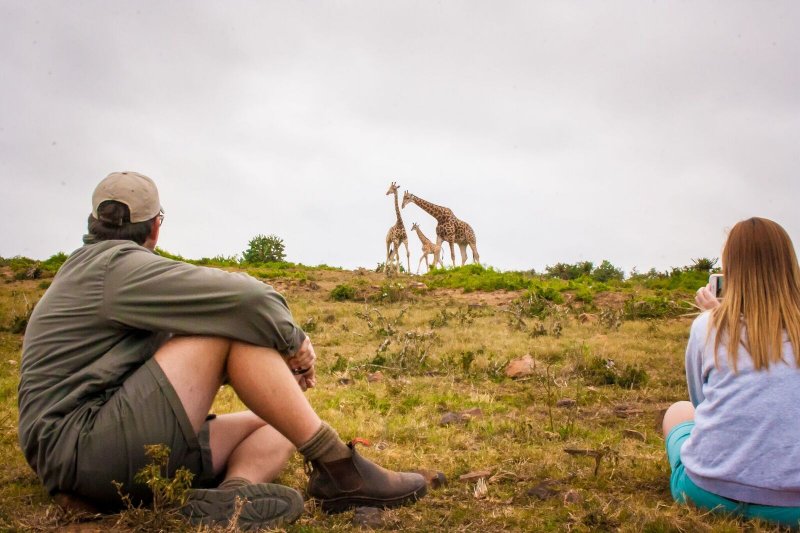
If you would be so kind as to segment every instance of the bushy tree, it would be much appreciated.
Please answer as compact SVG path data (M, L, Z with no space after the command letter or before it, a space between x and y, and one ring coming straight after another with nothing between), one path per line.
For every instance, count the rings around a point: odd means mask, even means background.
M283 262L285 258L283 239L273 234L268 236L260 234L252 238L248 244L248 248L243 254L243 261L251 263Z
M686 270L694 270L704 272L710 272L715 268L719 258L712 258L703 257L696 259L692 259L692 264Z
M545 270L547 275L551 277L567 280L573 280L585 275L590 275L594 266L592 262L588 261L584 261L573 264L559 262L552 266L546 266Z
M613 280L622 281L624 275L623 271L615 266L607 260L603 260L601 264L592 271L591 277L597 281L602 282L607 282Z

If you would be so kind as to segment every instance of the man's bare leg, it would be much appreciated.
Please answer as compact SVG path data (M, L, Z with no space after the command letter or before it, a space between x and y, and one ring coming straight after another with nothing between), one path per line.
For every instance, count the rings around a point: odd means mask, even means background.
M285 464L293 447L307 442L322 423L303 394L280 354L274 350L220 338L192 336L173 338L156 353L155 358L175 389L195 431L199 431L203 424L221 384L226 369L232 385L244 403L252 409L252 413L238 413L231 415L222 415L210 423L210 442L215 473L227 466L226 478L242 477L254 482L273 478ZM266 425L268 419L277 431L262 430Z
M243 478L255 483L271 482L285 467L295 448L286 438L249 410L235 413L219 415L209 423L210 443L214 472L217 476L225 469L225 479ZM271 453L264 453L267 449Z
M173 339L158 351L155 358L174 387L194 427L200 429L225 373L238 395L257 417L269 424L298 449L313 468L309 481L308 494L320 500L323 510L338 512L357 506L392 507L421 498L426 493L426 482L420 474L395 472L384 469L357 454L342 442L335 430L320 420L307 400L281 355L274 350L220 338L187 337ZM248 429L241 428L229 435L219 435L223 442L216 456L222 461L226 448L231 450L228 458L236 458L235 470L259 469L257 473L250 471L247 475L255 477L258 472L263 479L273 474L276 464L267 460L258 463L259 457L275 452L258 446L260 438L275 443L268 432L256 429L243 439L237 441ZM194 499L199 511L201 498ZM245 419L240 424L253 424Z

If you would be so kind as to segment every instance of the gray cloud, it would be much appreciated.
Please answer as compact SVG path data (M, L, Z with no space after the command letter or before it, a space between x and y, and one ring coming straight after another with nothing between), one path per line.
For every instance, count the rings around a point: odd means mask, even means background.
M392 179L421 197L448 206L476 229L482 260L499 268L541 268L559 261L608 259L626 269L686 265L693 257L718 255L728 226L752 214L774 218L797 240L800 236L796 209L800 100L799 41L795 28L800 9L794 2L502 2L346 2L4 2L0 2L0 173L4 191L0 203L6 221L0 242L0 254L42 257L79 246L93 186L111 170L136 169L157 179L168 215L161 246L191 257L240 253L255 233L277 233L285 239L290 260L367 267L383 260L385 233L394 222L392 200L383 195ZM402 211L407 226L416 221L430 237L436 223L414 205ZM413 256L419 254L416 236L411 235Z

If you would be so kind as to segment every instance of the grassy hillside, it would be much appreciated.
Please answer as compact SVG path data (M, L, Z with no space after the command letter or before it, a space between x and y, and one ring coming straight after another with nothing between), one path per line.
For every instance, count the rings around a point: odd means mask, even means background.
M419 504L382 513L383 528L413 531L740 531L772 531L761 524L717 517L674 505L669 494L669 471L658 426L661 412L673 401L686 398L682 356L691 320L690 291L703 283L706 275L678 274L682 281L657 273L637 279L599 281L583 274L571 280L526 273L503 273L477 267L437 271L425 276L387 276L373 272L261 264L244 268L285 293L297 321L309 332L319 355L319 387L307 393L316 410L346 438L363 437L372 443L361 452L388 468L442 471L448 483L432 490ZM0 459L0 530L91 530L135 528L125 514L77 524L54 508L22 457L16 441L16 390L24 321L28 309L48 287L48 269L32 280L7 262L0 269ZM356 529L353 512L327 517L307 502L307 512L289 531L347 531ZM280 482L302 489L305 479L301 462L296 456ZM227 412L244 408L227 386L217 398L216 412ZM529 355L529 373L515 380L507 376L509 362Z

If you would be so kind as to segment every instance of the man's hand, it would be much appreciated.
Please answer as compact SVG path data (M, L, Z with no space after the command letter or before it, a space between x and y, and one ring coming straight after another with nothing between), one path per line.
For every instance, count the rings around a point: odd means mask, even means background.
M702 287L697 290L695 297L696 304L700 309L705 311L713 309L719 306L720 304L715 295L714 288L710 282L707 286Z
M316 385L315 366L316 356L314 349L308 337L306 337L298 351L291 357L286 360L286 362L296 379L302 390L306 390L312 388Z

